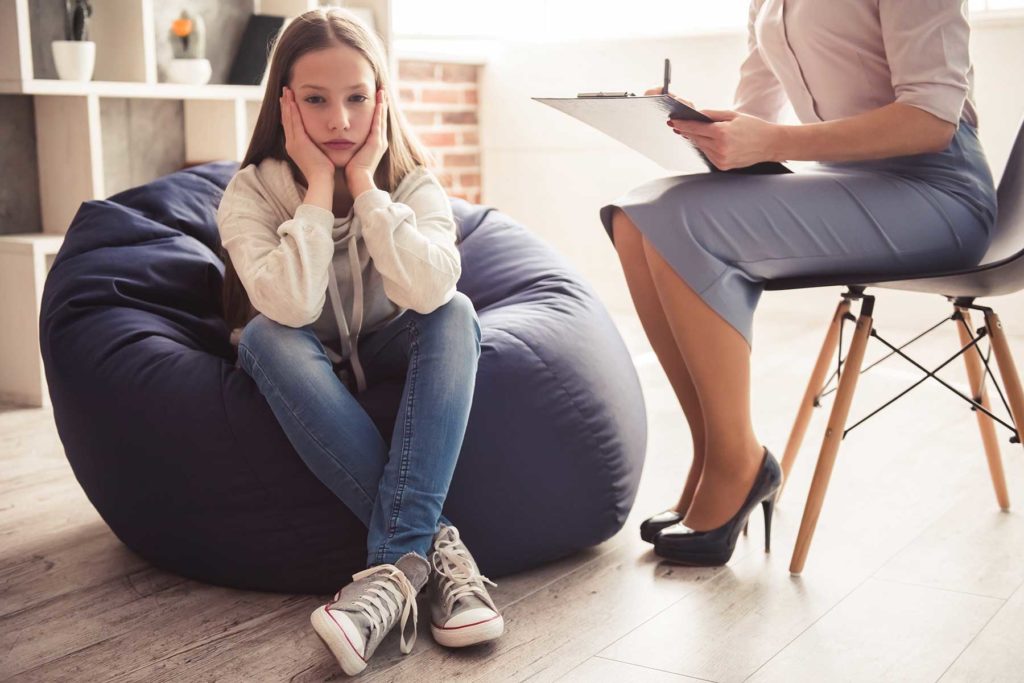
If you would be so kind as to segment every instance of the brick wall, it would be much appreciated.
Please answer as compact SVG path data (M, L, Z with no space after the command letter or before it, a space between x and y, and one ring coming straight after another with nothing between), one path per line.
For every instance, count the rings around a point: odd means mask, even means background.
M423 143L434 156L436 163L435 170L450 194L475 203L481 203L481 174L478 114L478 82L479 66L417 61L400 61L398 77L399 98L405 115Z

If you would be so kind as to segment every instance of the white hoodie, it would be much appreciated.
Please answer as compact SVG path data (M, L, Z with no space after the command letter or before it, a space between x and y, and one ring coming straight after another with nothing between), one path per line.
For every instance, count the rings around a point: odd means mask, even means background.
M447 195L437 179L423 167L408 173L392 194L377 189L361 193L348 215L339 219L322 207L302 203L306 188L295 180L286 161L268 158L239 170L225 190L217 214L221 240L255 309L277 323L298 328L309 324L335 364L349 358L360 393L367 386L357 350L360 334L379 328L408 309L426 314L450 301L461 273L460 255L456 247L456 228ZM328 292L332 306L325 308ZM240 330L231 335L236 344ZM339 350L330 348L337 341Z

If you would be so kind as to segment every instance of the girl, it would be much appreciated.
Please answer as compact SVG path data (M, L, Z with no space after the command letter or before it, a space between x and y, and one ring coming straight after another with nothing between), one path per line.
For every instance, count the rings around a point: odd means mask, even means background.
M994 184L976 133L977 117L971 98L973 74L968 51L969 30L963 0L836 2L821 0L753 0L750 5L748 55L742 64L734 111L704 111L714 123L668 121L675 131L690 140L720 169L742 168L763 161L808 160L821 162L813 171L786 175L699 174L662 179L640 187L601 211L603 223L615 243L639 317L685 413L695 442L692 466L677 506L645 521L640 532L661 557L689 564L723 564L731 557L739 530L758 503L764 506L767 537L774 497L781 480L779 464L756 438L749 411L751 321L765 279L828 273L878 273L889 279L930 271L953 270L977 265L988 246L996 210ZM801 126L776 123L787 100L801 121Z
M441 513L465 433L480 350L480 328L473 306L455 287L461 272L455 225L446 193L424 166L426 158L389 96L389 79L382 45L364 25L345 11L322 8L305 13L287 25L276 41L269 69L266 94L247 154L224 194L217 216L226 259L224 313L237 341L240 366L252 376L302 460L368 527L368 568L311 615L311 623L349 676L359 672L399 617L402 653L410 652L416 636L416 594L429 580L433 634L441 645L464 646L498 637L504 623L467 548ZM390 448L354 396L372 383L404 376L404 390ZM413 638L406 642L406 624L412 618Z

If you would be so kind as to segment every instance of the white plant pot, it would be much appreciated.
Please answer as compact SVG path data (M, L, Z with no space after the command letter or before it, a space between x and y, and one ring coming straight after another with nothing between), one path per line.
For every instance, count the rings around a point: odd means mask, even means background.
M174 58L167 64L166 73L168 82L184 84L201 85L208 83L212 74L212 69L208 59L180 59Z
M95 64L96 44L91 41L75 41L59 40L52 42L52 49L55 63L59 78L63 80L76 81L91 81Z

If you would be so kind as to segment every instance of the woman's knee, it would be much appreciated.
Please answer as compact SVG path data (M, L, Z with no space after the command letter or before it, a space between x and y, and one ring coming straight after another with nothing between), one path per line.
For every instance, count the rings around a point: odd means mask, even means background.
M614 244L620 261L625 272L629 273L635 270L642 270L647 268L646 257L644 246L645 239L643 235L633 222L623 210L615 208L612 215L612 221Z
M612 218L612 223L613 239L616 247L621 253L622 247L633 247L640 244L642 239L642 234L623 209L617 207L613 209Z

